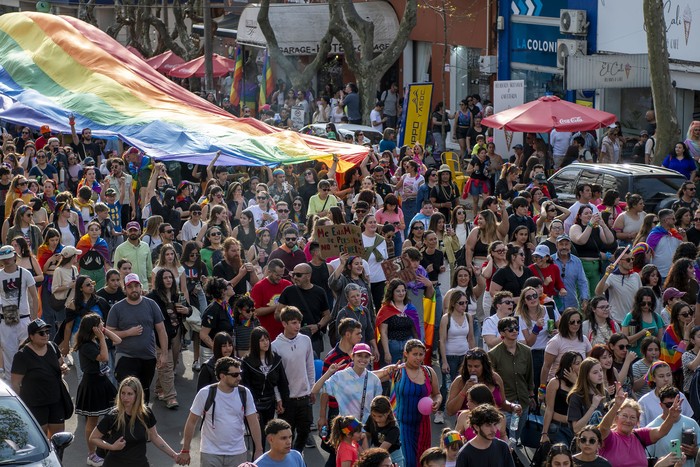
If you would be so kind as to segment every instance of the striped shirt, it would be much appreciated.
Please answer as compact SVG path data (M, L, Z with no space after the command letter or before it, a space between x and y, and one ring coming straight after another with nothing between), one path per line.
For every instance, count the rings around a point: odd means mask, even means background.
M351 356L342 351L338 343L326 356L323 363L323 373L327 372L331 365L335 363L340 365L341 370L347 367L352 361ZM329 396L328 399L328 407L336 409L338 408L338 403L335 397Z

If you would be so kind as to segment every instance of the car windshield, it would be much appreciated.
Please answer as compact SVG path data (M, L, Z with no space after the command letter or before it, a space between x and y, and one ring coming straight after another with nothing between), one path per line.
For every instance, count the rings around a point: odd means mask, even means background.
M634 192L639 194L645 199L650 199L656 197L664 197L669 194L675 195L684 182L687 181L684 177L676 175L651 175L647 176L640 176L635 179L635 188Z
M44 459L48 454L48 442L42 432L25 407L14 397L0 397L0 465L7 465L15 463L24 463Z

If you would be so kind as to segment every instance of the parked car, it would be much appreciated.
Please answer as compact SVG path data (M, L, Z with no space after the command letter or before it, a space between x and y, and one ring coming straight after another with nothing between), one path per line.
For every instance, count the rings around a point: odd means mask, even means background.
M335 125L341 140L348 134L354 136L358 131L362 131L365 138L368 138L372 146L378 145L383 136L382 133L368 126L341 123ZM317 123L304 126L299 132L303 134L308 134L326 138L326 123Z
M678 190L687 179L681 174L675 171L662 167L640 164L600 164L574 163L562 168L548 179L555 187L559 201L563 206L568 207L576 201L575 192L575 187L581 183L597 184L602 186L604 192L609 189L616 189L619 193L622 201L628 192L640 194L644 198L646 212L653 212L663 208L668 208L676 198Z
M63 450L71 444L74 438L73 433L63 432L54 434L49 442L40 426L24 403L14 391L0 379L0 465L21 465L31 467L60 467Z

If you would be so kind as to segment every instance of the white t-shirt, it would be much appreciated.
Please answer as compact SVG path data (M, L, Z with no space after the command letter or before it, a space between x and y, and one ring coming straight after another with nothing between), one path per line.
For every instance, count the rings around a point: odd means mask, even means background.
M31 272L24 268L19 267L14 273L8 274L4 270L0 270L0 305L4 306L9 305L18 305L18 297L19 299L19 312L20 316L30 314L30 309L28 297L28 288L36 284ZM22 271L21 278L21 297L20 294L20 285L18 282L20 274L20 270Z
M500 319L497 314L493 314L495 315L490 316L483 321L481 333L482 337L485 336L500 336L500 333L498 331L498 323ZM519 328L518 334L517 341L524 343L525 339L522 332L522 328ZM489 347L484 340L483 347L487 353L490 349Z
M381 262L378 262L373 251L369 256L368 262L369 268L369 277L371 283L381 282L386 280L384 272L381 266ZM382 255L383 259L388 259L388 253L386 241L382 241L379 245L376 246L376 250ZM363 244L366 249L374 245L376 237L369 237L362 233Z
M381 112L376 110L377 109L373 109L370 113L370 121L372 124L372 128L377 131L381 132L383 131L382 116ZM375 121L376 122L380 123L378 125L374 125Z
M215 396L215 403L208 410L202 426L200 438L200 451L207 454L220 455L235 455L247 452L244 440L245 428L242 402L240 397L238 388L234 388L232 392L227 394L218 389ZM205 404L209 393L209 386L205 386L196 395L190 409L191 413L201 417L204 411ZM257 413L251 390L245 389L247 395L245 416ZM212 427L212 409L214 413L214 423Z
M203 222L200 220L198 225L195 225L189 221L185 222L182 227L180 234L181 241L184 242L190 241L195 239L201 230L203 226Z

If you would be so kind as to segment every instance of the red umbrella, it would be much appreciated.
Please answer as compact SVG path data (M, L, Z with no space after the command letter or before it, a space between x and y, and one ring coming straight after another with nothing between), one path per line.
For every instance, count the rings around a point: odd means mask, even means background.
M168 74L169 76L179 78L200 77L204 77L205 71L204 56L201 56L190 61L172 68ZM213 63L213 77L222 77L234 69L235 65L235 61L213 53L212 61Z
M483 119L482 124L488 127L517 132L549 132L553 129L563 132L571 132L592 130L611 125L617 119L615 115L610 113L562 100L555 96L543 96L536 100L498 113Z
M169 50L158 55L145 60L148 64L158 71L163 73L167 73L170 70L177 66L185 63L184 59L183 59L170 50Z
M143 60L144 58L144 56L134 47L130 45L126 47L130 52L138 57Z

